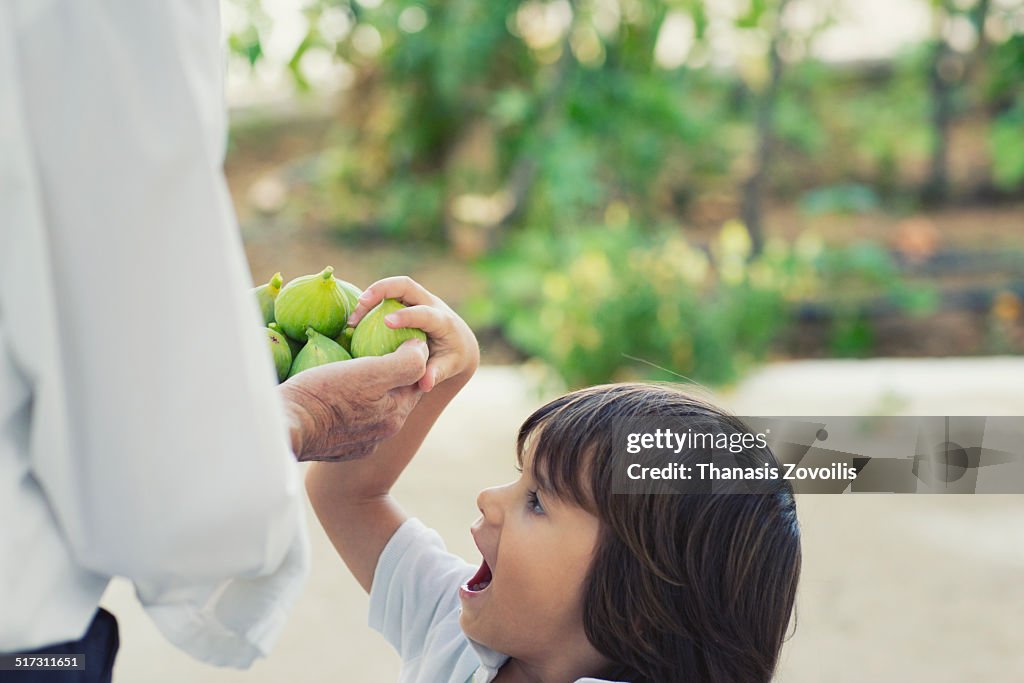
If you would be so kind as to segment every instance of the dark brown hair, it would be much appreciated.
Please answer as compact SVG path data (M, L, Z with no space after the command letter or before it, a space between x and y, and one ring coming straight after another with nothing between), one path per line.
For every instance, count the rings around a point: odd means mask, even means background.
M517 445L519 461L532 448L534 476L558 497L576 503L599 518L602 532L585 582L583 614L585 634L596 649L615 664L611 670L593 673L638 683L764 683L772 678L793 610L801 562L800 537L792 488L784 480L767 493L648 495L613 493L614 445L611 435L614 420L648 418L685 418L727 433L749 431L738 418L681 389L661 385L621 384L592 387L557 398L534 412L520 428ZM779 466L769 449L754 449L748 454L759 463L767 461Z

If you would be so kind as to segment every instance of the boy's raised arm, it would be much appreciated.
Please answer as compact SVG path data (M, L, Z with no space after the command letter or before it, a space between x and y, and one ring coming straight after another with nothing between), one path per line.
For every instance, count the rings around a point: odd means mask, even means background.
M440 413L472 376L479 362L479 351L476 339L464 321L442 301L408 278L396 277L379 281L365 291L351 319L353 324L383 298L397 298L409 307L388 315L385 323L394 328L416 327L426 331L429 341L430 353L425 372L417 386L423 395L399 432L385 441L370 455L356 460L333 463L317 462L307 472L306 485L314 510L337 551L364 589L369 592L378 559L387 542L407 517L390 493L391 487L413 457ZM422 344L414 339L405 344Z

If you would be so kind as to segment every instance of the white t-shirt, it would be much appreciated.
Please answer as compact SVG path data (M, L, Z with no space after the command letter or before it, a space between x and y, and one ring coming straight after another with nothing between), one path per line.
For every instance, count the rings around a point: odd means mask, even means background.
M460 603L457 588L473 575L477 568L448 552L440 536L415 518L410 518L396 531L382 552L376 567L370 594L369 625L384 636L401 657L400 683L490 683L508 657L471 640L462 632L459 623ZM582 678L575 683L611 683L592 678Z
M130 578L150 617L170 640L197 658L220 665L246 666L272 646L309 570L301 479L291 452L245 258L222 171L225 134L219 6L215 0L88 2L80 0L1 0L0 13L0 652L24 651L82 636L112 575Z

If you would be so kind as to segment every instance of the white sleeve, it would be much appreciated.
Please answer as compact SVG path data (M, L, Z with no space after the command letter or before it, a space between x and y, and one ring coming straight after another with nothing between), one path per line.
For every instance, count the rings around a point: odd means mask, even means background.
M15 0L8 8L15 19L22 109L9 124L23 126L25 172L3 192L15 207L6 254L0 254L0 300L13 351L34 386L30 463L77 562L93 572L130 577L150 603L193 602L206 614L238 600L243 584L224 583L241 576L267 594L294 595L308 567L300 476L289 448L270 359L250 289L251 282L221 168L225 138L217 3L206 0L87 2L76 0ZM262 617L251 614L233 628L243 632Z
M381 634L397 651L403 662L420 657L433 628L459 610L458 586L474 574L474 568L458 557L448 552L440 535L415 518L409 518L395 532L378 559L370 591L369 626Z

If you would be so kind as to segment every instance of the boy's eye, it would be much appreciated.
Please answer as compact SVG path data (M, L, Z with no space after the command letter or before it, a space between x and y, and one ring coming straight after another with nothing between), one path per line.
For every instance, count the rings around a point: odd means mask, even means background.
M527 497L528 509L535 514L544 514L545 510L539 500L538 492L535 490L530 490Z

